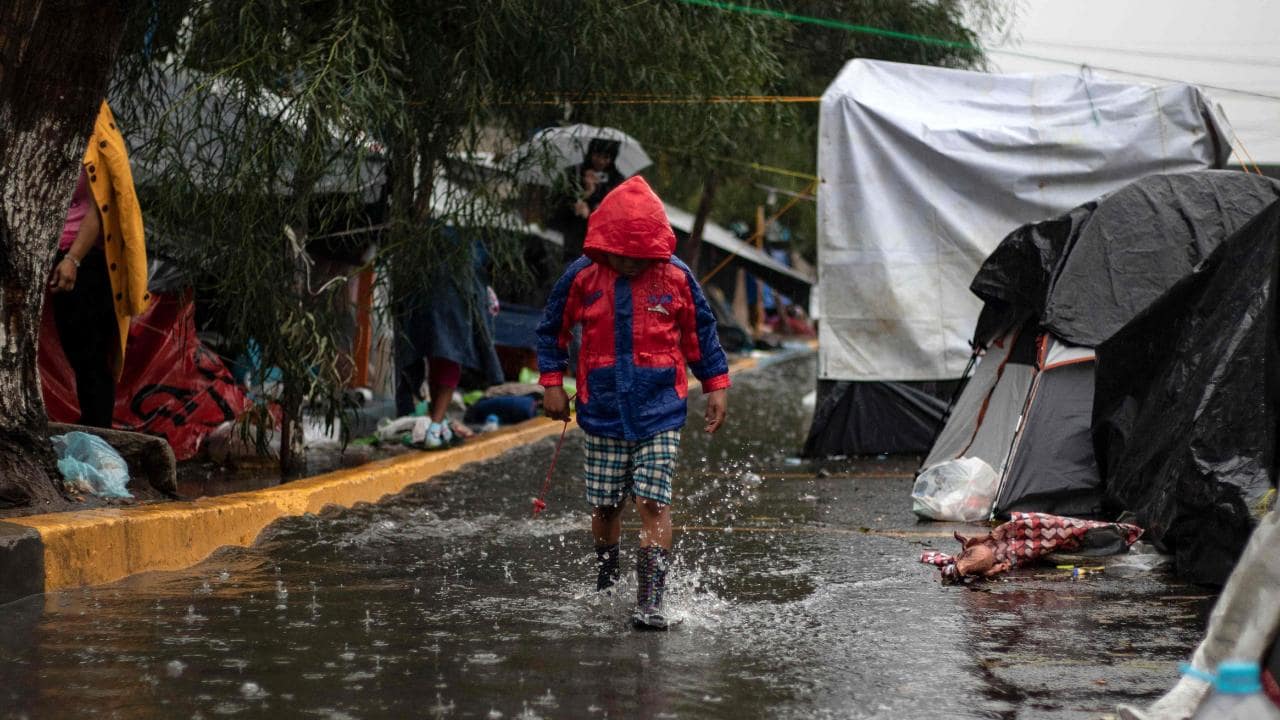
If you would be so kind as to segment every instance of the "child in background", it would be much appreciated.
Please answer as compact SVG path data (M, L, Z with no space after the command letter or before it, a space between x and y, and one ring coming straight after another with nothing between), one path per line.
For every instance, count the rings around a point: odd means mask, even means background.
M686 363L701 384L707 399L704 430L713 434L724 421L729 380L726 356L720 345L714 315L690 270L673 255L676 240L663 206L643 178L632 177L607 196L590 218L582 257L572 263L554 287L537 332L540 382L545 388L544 409L549 418L569 419L568 397L561 386L573 327L582 325L581 349L578 354L576 405L579 423L587 434L585 470L587 502L592 506L592 529L597 555L597 589L611 588L618 578L622 510L628 497L634 498L642 523L637 561L637 605L631 620L637 629L665 630L668 623L661 610L671 546L671 480L687 409Z

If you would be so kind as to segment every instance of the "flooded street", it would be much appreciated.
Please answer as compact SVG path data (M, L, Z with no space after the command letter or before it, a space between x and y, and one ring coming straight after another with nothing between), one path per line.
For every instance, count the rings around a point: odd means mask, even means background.
M413 488L381 503L277 522L250 548L226 549L195 568L0 606L0 717L213 718L217 717L664 718L1095 718L1111 712L1116 703L1152 698L1170 685L1198 639L1211 598L1206 591L1152 572L1119 568L1078 583L1051 567L1019 571L1002 580L968 588L940 586L936 569L916 562L924 547L954 551L953 526L918 524L910 512L911 459L867 459L816 469L789 459L803 442L809 419L799 399L814 386L814 361L812 355L735 377L726 429L709 441L696 421L686 428L676 485L675 554L667 607L680 624L667 634L632 632L627 621L634 598L634 574L612 598L594 593L594 556L581 486L582 435L568 436L542 518L527 517L554 449L554 438ZM623 564L631 569L638 519L631 510L624 521Z

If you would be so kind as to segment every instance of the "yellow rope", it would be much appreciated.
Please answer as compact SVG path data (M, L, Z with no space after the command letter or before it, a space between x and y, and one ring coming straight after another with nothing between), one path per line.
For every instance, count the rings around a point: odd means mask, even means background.
M803 199L802 195L808 195L816 190L817 180L813 179L799 195L795 196L787 203L775 214L770 218L766 225L779 219L785 213Z
M800 194L794 197L769 219L765 226L777 220L786 212L793 207L806 195L816 188L817 180L813 179ZM729 254L714 268L700 279L700 284L705 284L726 266L736 256ZM753 243L759 239L759 233L754 233L751 239Z
M1236 144L1238 144L1244 156L1248 163L1252 164L1252 171L1262 177L1263 174L1256 162L1248 151L1243 142L1235 132L1233 127L1231 127L1231 132ZM1242 164L1248 170L1248 164L1242 163Z
M559 96L530 101L530 104L559 105L568 102L596 104L633 105L648 104L680 104L684 105L705 104L809 104L821 102L821 96L751 95L692 96L681 96L635 93L592 93L584 96Z

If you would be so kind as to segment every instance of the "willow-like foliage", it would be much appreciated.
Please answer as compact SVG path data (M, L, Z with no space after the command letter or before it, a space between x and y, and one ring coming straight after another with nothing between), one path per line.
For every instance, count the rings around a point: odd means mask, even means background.
M481 175L460 195L439 180L461 158L510 150L537 128L571 121L618 127L642 141L659 163L649 174L679 203L695 202L703 177L714 168L726 181L729 212L746 207L753 173L730 161L794 157L812 138L816 115L770 104L701 102L706 98L816 92L852 54L965 67L981 60L976 50L920 47L664 0L241 0L159 0L134 5L112 94L118 117L131 136L153 252L169 256L188 272L198 299L209 306L224 348L252 350L258 369L279 368L278 383L259 371L260 398L280 402L287 417L298 417L305 406L331 420L341 415L348 372L350 278L315 262L317 248L348 255L380 270L390 307L402 304L443 279L470 273L471 251L447 226L482 235L497 273L530 275L506 205L516 185L500 171ZM787 9L971 42L966 17L988 18L1000 0L827 0Z
M422 3L415 0L247 0L159 0L140 5L130 23L111 99L131 140L153 253L170 257L189 275L199 301L208 305L224 348L250 350L258 369L278 368L278 380L258 372L260 396L296 419L305 407L332 420L342 413L347 364L349 278L320 267L310 249L345 250L382 271L393 305L421 292L426 284L470 272L470 251L444 227L481 228L498 272L521 273L521 241L504 217L512 184L500 174L486 176L462 197L443 192L438 179L452 159L482 150L510 149L537 127L569 120L614 124L647 139L735 153L742 128L770 121L768 106L608 106L600 98L657 94L684 97L763 93L783 72L773 48L781 30L774 22L741 16L718 16L666 1L619 3L608 0L488 0Z

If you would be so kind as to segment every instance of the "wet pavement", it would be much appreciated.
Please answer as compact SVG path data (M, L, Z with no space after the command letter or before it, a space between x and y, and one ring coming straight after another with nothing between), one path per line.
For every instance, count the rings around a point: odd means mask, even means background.
M686 432L676 487L676 544L668 607L680 624L668 634L636 633L625 623L635 588L629 579L614 597L594 593L594 559L581 492L581 435L568 436L544 516L529 520L530 499L542 483L555 438L412 488L382 503L279 521L250 548L228 548L189 571L142 575L113 585L37 597L0 607L0 717L214 718L218 717L419 718L1097 718L1117 704L1155 697L1175 680L1176 666L1197 643L1212 597L1159 572L1113 568L1080 582L1049 566L973 587L942 587L934 568L916 563L922 548L955 549L950 526L917 524L908 507L913 459L864 459L816 469L787 458L802 444L809 419L799 399L814 386L812 355L736 377L727 429L709 441L696 422ZM627 516L623 560L631 559L638 522L633 512Z

